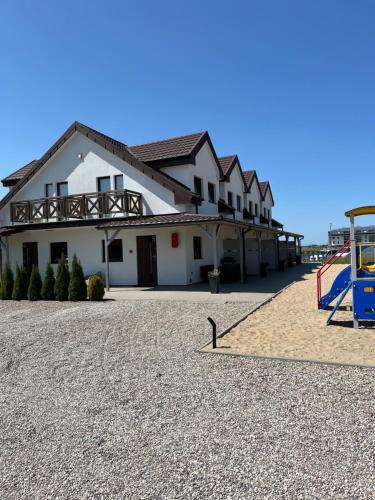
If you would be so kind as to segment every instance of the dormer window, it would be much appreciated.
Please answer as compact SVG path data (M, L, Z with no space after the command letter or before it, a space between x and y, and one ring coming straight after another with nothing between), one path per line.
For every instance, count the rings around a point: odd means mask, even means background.
M241 205L241 196L239 195L238 194L236 198L237 206L237 211L239 211L240 212L242 208Z
M233 193L230 191L228 191L227 196L228 205L232 207L233 207Z
M203 191L202 190L202 179L198 177L194 177L194 192L200 196L202 196Z
M208 201L211 203L216 203L216 193L215 186L214 184L209 182L208 185Z

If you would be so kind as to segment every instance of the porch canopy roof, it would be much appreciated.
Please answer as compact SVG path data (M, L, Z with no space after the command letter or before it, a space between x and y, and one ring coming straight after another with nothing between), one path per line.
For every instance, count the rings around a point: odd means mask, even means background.
M110 220L105 220L96 226L99 229L123 229L141 227L166 227L186 225L205 224L209 223L235 225L235 226L244 228L261 230L277 234L280 232L274 229L256 225L248 222L225 217L223 215L182 213L173 213L171 214L155 215L136 217L129 217L125 219L114 218Z
M290 237L294 237L298 239L304 239L304 235L303 235L296 233L285 231L281 231L279 235L280 236Z

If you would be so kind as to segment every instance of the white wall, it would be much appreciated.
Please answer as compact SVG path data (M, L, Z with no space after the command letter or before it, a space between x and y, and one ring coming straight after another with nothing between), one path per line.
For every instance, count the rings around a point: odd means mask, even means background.
M197 227L127 229L120 231L116 238L123 239L123 262L110 262L110 280L112 285L137 285L138 278L137 271L137 254L136 237L142 235L156 235L158 280L158 285L183 285L200 281L200 265L213 264L211 240ZM38 242L38 263L42 276L47 263L50 259L50 242L67 242L69 262L75 252L82 263L85 275L100 272L105 276L105 265L102 261L102 246L101 242L104 238L103 232L92 227L88 228L80 228L71 229L41 230L18 233L9 237L10 249L10 263L14 271L17 264L23 264L22 242ZM193 236L202 236L202 250L203 260L193 260ZM175 231L179 236L179 248L171 248L171 235ZM56 272L57 264L52 265Z
M246 208L249 209L249 201L252 201L253 205L253 213L255 216L255 204L259 205L258 206L258 217L255 217L254 220L255 223L258 224L260 223L259 217L261 208L262 208L262 199L260 190L256 181L254 180L251 186L250 192L246 193L245 196Z
M111 176L112 185L114 189L114 175L124 174L124 188L143 193L144 215L180 212L180 208L174 204L174 194L169 190L127 163L84 136L76 132L56 154L14 197L11 201L37 199L45 196L45 184L68 181L69 194L91 193L97 191L97 177ZM3 225L8 225L10 221L9 203L1 212L0 217ZM79 153L83 155L82 159L77 158Z
M232 191L233 202L233 206L236 210L235 215L236 220L243 220L243 213L242 211L245 206L244 203L245 197L244 193L245 187L238 163L233 169L230 178L229 182L221 182L220 190L220 194L227 204L228 202L228 191ZM237 211L237 194L241 199L241 211Z
M265 197L265 198L262 202L262 213L264 216L264 208L270 211L270 220L272 217L272 198L269 190L267 190ZM266 213L266 217L268 216Z
M194 191L194 176L199 177L202 181L202 195L204 199L202 203L198 208L198 213L217 213L217 201L219 197L219 182L220 176L218 168L211 150L208 144L206 142L196 155L195 165L182 165L162 168L161 170L170 176L181 182ZM210 203L208 200L208 182L209 182L215 185L215 193L216 191L215 203Z

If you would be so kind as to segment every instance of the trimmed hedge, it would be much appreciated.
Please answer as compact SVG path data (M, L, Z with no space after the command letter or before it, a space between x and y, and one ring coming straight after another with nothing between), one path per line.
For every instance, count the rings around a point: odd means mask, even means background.
M87 288L89 300L94 301L102 301L105 293L105 290L103 281L100 276L96 275L94 275L89 278L88 286Z
M27 272L24 267L17 264L15 277L12 295L12 299L18 301L23 300L27 300L28 296L28 290L29 280Z
M67 266L64 254L62 254L57 268L55 284L54 290L56 298L56 300L61 301L66 301L68 298L68 290L70 278L69 273L68 266Z
M79 262L76 255L74 253L71 266L70 280L68 290L68 300L73 301L79 301L86 300L87 296L87 287L82 267Z
M33 301L39 300L41 297L42 280L37 266L33 265L32 268L29 284L27 296L28 296L28 300Z
M53 270L51 265L48 261L46 268L42 286L41 293L41 298L44 300L55 300L55 279Z
M13 288L14 284L13 275L12 269L8 263L6 263L3 270L1 277L0 298L3 300L8 300L12 299Z

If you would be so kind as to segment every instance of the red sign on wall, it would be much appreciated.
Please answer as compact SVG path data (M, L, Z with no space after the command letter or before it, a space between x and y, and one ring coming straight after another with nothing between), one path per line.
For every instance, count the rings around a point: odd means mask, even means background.
M171 244L172 248L178 248L179 244L179 242L178 233L172 233L171 236Z

